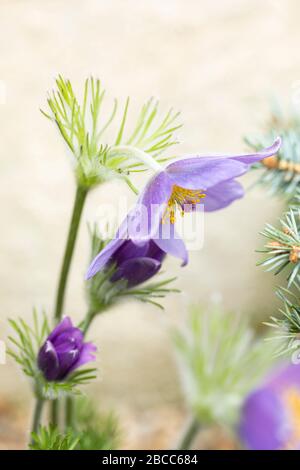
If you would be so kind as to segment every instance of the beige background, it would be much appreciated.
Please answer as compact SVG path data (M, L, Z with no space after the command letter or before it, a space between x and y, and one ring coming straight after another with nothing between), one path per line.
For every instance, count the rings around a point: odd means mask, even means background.
M0 339L5 339L7 317L20 315L29 319L33 305L51 312L56 282L74 190L72 174L61 140L53 126L40 114L39 107L45 107L46 92L53 87L55 77L59 72L70 78L78 90L89 73L100 77L107 91L108 101L115 96L125 99L129 94L136 105L153 95L160 98L163 110L171 106L182 111L184 127L180 133L182 144L177 152L234 152L247 149L241 138L261 129L267 117L270 93L276 94L287 104L294 98L300 78L299 55L299 2L291 0L148 0L72 0L0 0L0 179L1 222L0 279L1 320ZM132 303L126 304L97 320L90 335L100 347L101 381L93 388L102 405L133 410L150 410L156 407L181 403L177 374L169 338L169 325L183 317L188 301L199 301L204 305L221 296L226 307L262 318L272 312L274 303L272 288L276 281L256 267L257 256L253 251L262 244L258 233L267 221L274 221L280 212L278 200L268 198L264 190L256 189L228 209L205 216L205 245L202 251L193 253L190 264L183 270L173 258L167 262L167 270L178 276L178 284L184 294L171 296L165 301L166 311L162 313L149 306ZM84 311L83 279L88 247L85 223L81 228L68 291L66 311L78 319ZM19 399L30 390L11 360L6 366L0 366L1 393ZM96 189L89 199L84 216L85 220L92 221L100 203L130 192L119 182ZM242 178L247 187L253 179L252 175Z

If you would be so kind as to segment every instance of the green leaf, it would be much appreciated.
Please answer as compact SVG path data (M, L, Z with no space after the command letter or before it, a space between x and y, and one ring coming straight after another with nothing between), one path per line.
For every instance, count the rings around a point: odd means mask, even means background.
M111 282L111 278L117 267L112 263L110 266L102 270L86 282L86 294L89 306L88 310L93 316L105 310L116 302L126 298L131 298L143 302L150 303L163 310L163 306L156 300L164 298L167 294L181 292L176 288L170 286L177 278L166 279L156 282L147 282L136 287L128 289L126 280L120 280L116 282ZM91 244L91 255L90 259L93 260L97 254L101 251L109 241L102 238L98 231L96 226L89 229ZM155 277L159 277L162 273L158 273Z
M280 107L276 106L273 111L267 124L267 129L264 135L261 135L254 138L246 138L245 140L248 145L255 150L268 146L279 134L282 138L282 145L276 156L277 161L273 159L274 165L267 166L264 161L258 163L253 166L254 169L263 169L264 171L260 174L256 183L263 186L268 189L269 194L284 196L286 203L299 190L300 184L300 117L298 113L293 111L288 116L284 116Z
M221 423L234 425L238 418L241 405L247 394L255 387L274 361L274 347L263 340L257 339L248 324L246 318L217 308L204 310L197 306L192 306L186 326L175 330L173 336L178 353L179 370L187 402L193 412L203 424Z
M120 122L116 129L116 139L103 141L106 137L106 132L117 119L118 102L115 98L108 118L103 117L103 106L105 91L102 87L100 81L91 77L85 80L82 103L77 97L69 80L59 75L56 81L56 88L49 94L47 102L50 112L42 111L43 115L56 124L60 134L73 154L75 165L75 172L78 183L88 188L107 180L123 177L127 179L130 172L147 169L147 166L134 158L136 150L142 151L158 161L167 161L166 157L161 159L160 154L179 142L173 135L182 125L174 123L180 115L171 110L160 120L159 113L159 104L151 99L143 106L137 118L136 124L128 137L124 129L128 127L129 98L127 98ZM125 155L117 149L121 144L130 147L132 151Z
M62 434L56 427L50 425L49 427L45 427L41 426L37 433L32 433L32 441L29 447L32 450L73 450L77 447L80 440L80 435L71 430L69 430L66 434Z
M121 434L117 417L113 412L106 412L106 413L99 411L98 405L86 397L81 396L76 399L75 405L76 415L75 417L80 435L80 440L78 444L78 449L83 450L116 450L119 445Z
M266 225L265 229L261 232L262 236L266 238L267 242L261 252L265 253L268 256L257 263L262 266L267 267L266 271L275 271L275 275L279 274L284 269L287 273L288 288L299 279L300 259L300 230L299 217L296 217L295 210L291 209L280 219L280 227L276 228L269 224Z

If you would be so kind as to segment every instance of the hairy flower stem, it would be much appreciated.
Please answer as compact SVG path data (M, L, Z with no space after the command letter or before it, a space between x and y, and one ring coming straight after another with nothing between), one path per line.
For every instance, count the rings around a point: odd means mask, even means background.
M196 417L192 416L187 423L185 428L183 431L182 435L179 440L178 444L176 448L179 450L189 450L191 447L195 438L199 431L201 427L200 423Z
M74 202L72 215L70 223L68 235L60 273L56 298L54 317L55 324L61 320L63 309L65 294L69 272L74 250L79 226L84 205L88 191L88 189L80 186L77 186L76 194ZM51 404L51 421L53 425L58 426L59 404L58 400L54 400Z
M50 421L53 425L58 426L59 418L59 403L58 399L57 399L50 401Z
M66 398L65 422L65 430L67 431L68 427L74 429L75 423L74 415L75 415L74 397L70 396ZM81 323L80 328L85 336L94 318L100 313L105 310L105 309L104 305L103 307L100 311L99 308L97 311L89 310L86 315L84 321Z
M65 293L69 271L72 259L82 212L87 195L88 189L78 186L76 192L72 215L64 254L60 274L57 292L54 317L55 315L55 322L57 323L61 320L63 308Z
M70 428L73 430L75 429L74 408L75 403L74 402L74 398L71 396L70 396L66 398L65 413L65 426L66 430Z
M36 433L38 430L40 423L44 401L42 398L38 397L37 396L36 400L33 418L32 428L31 431L32 433Z
M96 315L98 315L99 311L95 312L93 311L89 311L87 314L83 323L82 329L84 336L86 335L91 324Z

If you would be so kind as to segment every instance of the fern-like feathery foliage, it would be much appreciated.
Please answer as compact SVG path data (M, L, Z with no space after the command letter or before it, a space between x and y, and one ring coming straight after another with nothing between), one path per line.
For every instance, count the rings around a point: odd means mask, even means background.
M51 425L48 427L40 426L37 432L32 433L32 441L29 445L30 450L75 450L80 440L80 436L78 434L71 430L64 434L59 431L56 427Z
M121 435L117 418L114 413L110 412L104 413L98 411L98 407L84 396L76 397L75 408L75 412L76 429L70 428L63 433L55 427L51 425L47 427L41 425L37 432L32 433L31 444L28 446L33 450L113 450L117 448L120 442Z
M250 328L245 317L223 311L219 308L210 309L205 311L196 306L191 309L186 328L175 331L174 338L178 353L179 370L181 374L183 387L187 401L194 414L202 424L220 423L227 424L234 424L238 417L240 408L245 397L254 387L273 361L273 346L263 340L256 339L254 333Z
M81 450L112 450L117 449L120 443L121 433L118 420L116 416L112 411L104 412L99 411L98 405L84 396L76 397L75 407L76 415L75 417L80 435L80 439L77 448Z
M299 338L300 340L300 286L299 282L294 282L293 287L293 291L282 287L279 288L276 293L279 298L283 302L283 306L279 310L281 317L272 316L270 321L265 324L274 329L275 334L271 339L279 340L280 344L276 354L281 355L293 354L294 351L299 351L300 347Z
M254 138L246 138L245 141L251 148L257 150L269 142L269 139L275 138L279 134L282 138L282 145L276 156L270 157L265 159L253 166L254 168L263 169L263 173L259 177L257 183L267 188L272 195L282 195L289 199L299 187L300 183L300 116L294 112L288 118L284 117L279 107L273 109L273 113L267 125L265 134Z
M285 269L288 273L287 279L289 288L299 277L300 273L300 220L299 216L300 212L294 207L287 212L280 220L280 227L277 228L267 223L265 229L260 233L268 240L263 249L257 251L268 256L258 263L258 265L265 267L267 271L274 271L275 276Z
M151 98L143 105L134 125L130 131L127 130L128 123L129 99L127 99L119 118L117 118L118 102L115 98L109 117L104 117L103 105L105 93L99 80L92 77L86 79L84 87L83 98L79 100L69 80L59 76L56 81L56 89L49 94L48 99L49 112L41 111L45 116L55 122L61 135L71 152L73 159L77 181L81 186L90 187L103 181L117 177L123 177L132 188L128 175L132 172L145 170L155 162L162 162L166 160L162 153L179 143L174 134L183 125L176 122L180 114L171 109L163 116L159 117L159 102ZM107 137L107 132L115 121L119 121L111 138Z

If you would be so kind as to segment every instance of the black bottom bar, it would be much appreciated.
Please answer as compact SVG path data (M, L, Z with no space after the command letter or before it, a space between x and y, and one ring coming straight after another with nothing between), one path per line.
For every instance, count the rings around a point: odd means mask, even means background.
M155 466L160 465L179 465L183 467L188 466L192 468L208 463L211 464L222 464L227 463L231 465L238 464L245 461L249 461L249 463L272 463L276 461L277 465L281 462L287 465L289 461L295 459L295 464L299 462L297 452L291 452L287 451L277 452L263 451L259 452L247 451L174 451L170 450L162 451L134 451L50 451L48 456L45 456L45 451L0 451L0 463L20 462L22 466L27 463L36 462L41 463L45 461L47 465L53 462L57 462L61 465L65 462L69 464L73 462L79 466L81 462L86 468L89 464L107 466L111 465L120 466L124 468L137 468L141 465Z

